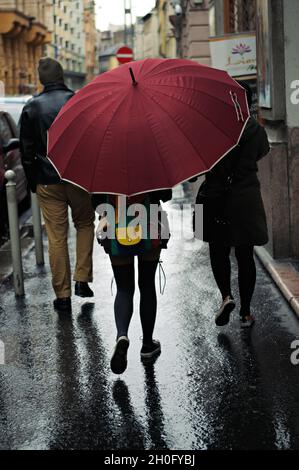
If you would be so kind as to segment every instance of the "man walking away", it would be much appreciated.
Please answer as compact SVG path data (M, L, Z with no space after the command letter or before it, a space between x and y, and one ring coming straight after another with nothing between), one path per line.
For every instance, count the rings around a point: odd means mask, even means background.
M93 293L87 283L92 281L92 254L94 234L94 215L89 194L74 185L62 181L47 157L47 132L63 105L75 94L64 85L63 69L59 62L51 58L42 58L39 62L38 72L40 81L44 86L43 91L27 103L22 112L21 121L20 138L22 161L26 175L31 191L37 193L44 219L49 242L49 257L52 274L52 282L56 297L54 301L54 308L59 311L71 311L71 272L67 241L68 231L68 208L70 205L73 221L77 232L76 245L77 258L74 276L75 286L75 294L82 297L92 297Z

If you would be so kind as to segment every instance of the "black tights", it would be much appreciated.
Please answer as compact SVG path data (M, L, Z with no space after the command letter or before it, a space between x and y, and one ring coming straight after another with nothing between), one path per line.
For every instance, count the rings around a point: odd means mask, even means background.
M152 261L146 261L138 260L138 281L140 292L140 316L143 334L143 344L151 346L152 342L152 337L155 323L157 306L157 301L155 283L155 275L158 264L158 260ZM133 300L135 287L134 264L120 266L112 265L117 287L117 292L114 305L116 328L117 326L117 338L128 335L128 330L133 312Z
M235 247L235 253L238 265L238 279L241 305L240 314L242 316L250 315L250 306L255 287L256 279L256 269L253 251L253 246L245 245ZM210 255L211 265L215 280L224 300L228 296L232 297L231 290L231 272L230 255L231 247L214 244L210 244Z

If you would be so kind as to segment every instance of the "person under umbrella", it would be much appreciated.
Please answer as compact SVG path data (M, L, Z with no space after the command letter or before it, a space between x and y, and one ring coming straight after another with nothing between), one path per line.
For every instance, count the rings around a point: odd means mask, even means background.
M161 343L153 338L157 309L157 300L155 282L155 275L160 258L161 250L167 248L169 237L169 229L161 233L162 223L166 216L165 211L160 216L161 202L169 201L172 197L172 190L161 190L142 194L128 198L121 198L111 195L91 195L94 208L100 212L100 228L97 232L98 241L104 247L105 252L109 255L117 289L114 305L115 322L117 331L116 343L110 362L112 372L119 375L127 369L127 353L130 342L128 336L128 332L133 313L133 303L135 287L135 273L134 260L138 258L138 284L140 292L140 317L142 329L142 345L140 353L142 360L151 360L157 357L161 351ZM136 230L128 225L133 222L127 215L130 209L137 214L140 213L141 220L136 226ZM112 204L106 212L104 204L102 212L99 205L106 203ZM109 239L108 230L109 226L113 228ZM157 228L150 232L153 225ZM157 212L151 211L156 206ZM123 216L119 215L122 210Z
M117 209L117 202L112 198L116 195L142 198L142 204L149 205L170 199L172 187L194 176L208 171L229 151L237 145L249 117L245 91L225 72L189 60L175 59L146 59L127 64L100 75L78 92L57 117L48 133L48 157L63 179L72 182L93 194L93 198L100 197L108 198L112 206ZM105 249L110 255L117 286L117 295L115 305L115 314L117 326L117 340L111 363L112 370L117 373L124 371L127 363L126 355L129 344L127 334L132 312L134 285L134 257L139 256L139 283L142 304L141 317L144 336L141 357L151 357L160 351L160 345L152 339L156 308L154 282L161 246L153 246L154 238L149 238L143 252L137 246L129 247L133 237L127 235L122 251L111 239L111 246ZM109 226L113 225L113 217L110 216ZM118 215L114 217L118 224Z
M62 180L57 172L46 157L47 151L47 131L64 105L73 98L74 92L67 87L64 82L63 68L59 62L49 57L40 58L38 69L39 77L44 87L43 91L28 102L24 108L21 116L20 139L22 162L31 191L37 195L44 219L49 242L49 257L52 275L52 283L56 296L54 303L54 308L59 311L71 311L71 270L67 243L68 229L68 209L70 206L77 235L77 258L74 276L75 284L75 294L81 297L92 297L93 293L88 284L92 279L92 254L94 234L94 215L89 194L80 188Z
M261 194L260 185L257 174L258 170L257 162L270 151L267 135L264 129L254 118L250 117L238 145L229 153L205 176L205 180L200 188L196 201L197 204L203 204L203 240L209 243L210 262L215 280L222 296L222 304L215 318L216 325L221 326L225 325L229 322L231 313L236 306L231 287L231 273L230 252L234 246L238 267L238 281L240 297L240 321L242 327L250 327L254 322L254 317L251 312L251 304L256 282L256 269L254 257L254 246L265 245L268 241L267 225L265 212ZM244 81L238 81L246 90L249 109L252 103L252 90Z

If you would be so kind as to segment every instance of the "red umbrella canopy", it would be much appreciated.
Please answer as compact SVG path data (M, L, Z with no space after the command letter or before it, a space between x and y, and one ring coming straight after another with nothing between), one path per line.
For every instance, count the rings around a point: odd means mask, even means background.
M189 60L173 59L146 59L123 65L99 76L73 96L61 110L48 132L48 156L63 179L78 185L91 193L109 193L130 195L153 190L170 188L194 176L208 171L237 144L249 116L245 90L225 72Z

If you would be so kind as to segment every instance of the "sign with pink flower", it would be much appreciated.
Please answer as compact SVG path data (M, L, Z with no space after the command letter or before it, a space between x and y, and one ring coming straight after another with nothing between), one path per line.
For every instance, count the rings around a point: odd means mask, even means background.
M210 38L210 45L212 66L227 71L232 77L255 76L257 71L256 66L256 41L255 34L251 33L247 33L243 34L239 34L219 36Z

